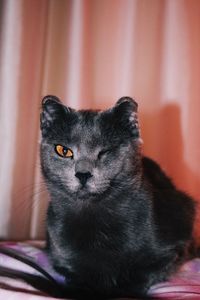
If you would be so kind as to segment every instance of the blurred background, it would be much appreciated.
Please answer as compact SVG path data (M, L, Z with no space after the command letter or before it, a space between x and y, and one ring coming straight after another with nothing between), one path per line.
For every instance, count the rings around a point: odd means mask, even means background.
M39 118L41 98L47 94L54 94L61 98L66 104L75 108L109 108L122 96L131 96L138 102L140 124L144 141L143 152L159 162L167 173L168 173L179 187L200 201L200 0L0 0L0 171L0 237L4 239L35 239L44 237L45 212L48 200L44 184L40 175L39 160Z

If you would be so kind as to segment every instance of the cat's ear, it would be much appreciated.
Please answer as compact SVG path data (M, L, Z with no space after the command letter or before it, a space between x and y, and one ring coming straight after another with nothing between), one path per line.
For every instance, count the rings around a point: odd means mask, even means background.
M45 96L42 100L42 111L40 117L40 123L42 134L45 135L51 127L51 126L55 124L56 121L61 121L64 119L66 119L68 113L69 114L71 111L71 109L62 104L59 98L55 96L51 95L47 95L49 96Z
M123 97L118 100L113 108L113 112L116 118L118 125L129 130L130 133L133 138L140 138L140 133L138 119L138 112L137 114L138 105L136 101L129 97Z

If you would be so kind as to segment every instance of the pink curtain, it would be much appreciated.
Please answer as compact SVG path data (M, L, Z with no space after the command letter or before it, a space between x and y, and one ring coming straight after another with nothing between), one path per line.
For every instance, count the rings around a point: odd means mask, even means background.
M140 119L145 154L157 160L174 180L178 187L200 200L200 89L200 0L46 0L5 0L0 2L0 136L1 145L0 166L0 237L13 239L43 238L45 229L44 223L47 198L39 167L39 114L41 97L47 94L54 94L62 98L66 104L75 108L106 108L113 105L119 97L129 95L136 99L139 105Z

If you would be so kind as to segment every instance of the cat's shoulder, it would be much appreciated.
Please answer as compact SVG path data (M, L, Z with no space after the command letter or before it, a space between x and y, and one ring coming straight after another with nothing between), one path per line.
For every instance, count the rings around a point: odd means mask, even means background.
M163 170L159 164L150 158L144 156L142 159L143 172L144 176L151 185L151 189L154 194L154 201L157 206L167 207L171 210L177 208L180 210L185 210L188 215L194 214L195 206L196 201L186 193L182 191L178 188L176 186L172 180ZM171 202L172 206L168 206Z
M143 156L142 159L142 166L144 175L153 185L161 188L170 189L175 188L175 187L170 177L169 177L158 163L152 159L146 156Z

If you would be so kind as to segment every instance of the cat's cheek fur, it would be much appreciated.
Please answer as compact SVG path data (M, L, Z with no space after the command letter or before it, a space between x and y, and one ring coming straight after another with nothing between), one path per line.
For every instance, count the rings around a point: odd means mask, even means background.
M88 190L89 192L98 194L103 192L108 189L109 185L110 185L110 181L106 173L102 173L100 169L95 168L93 171L93 176L88 182L87 187L88 185Z
M78 180L74 175L74 172L72 172L72 175L68 174L69 176L64 177L62 180L64 186L66 186L67 190L73 192L71 193L75 192L74 193L78 191L80 187L80 184Z

